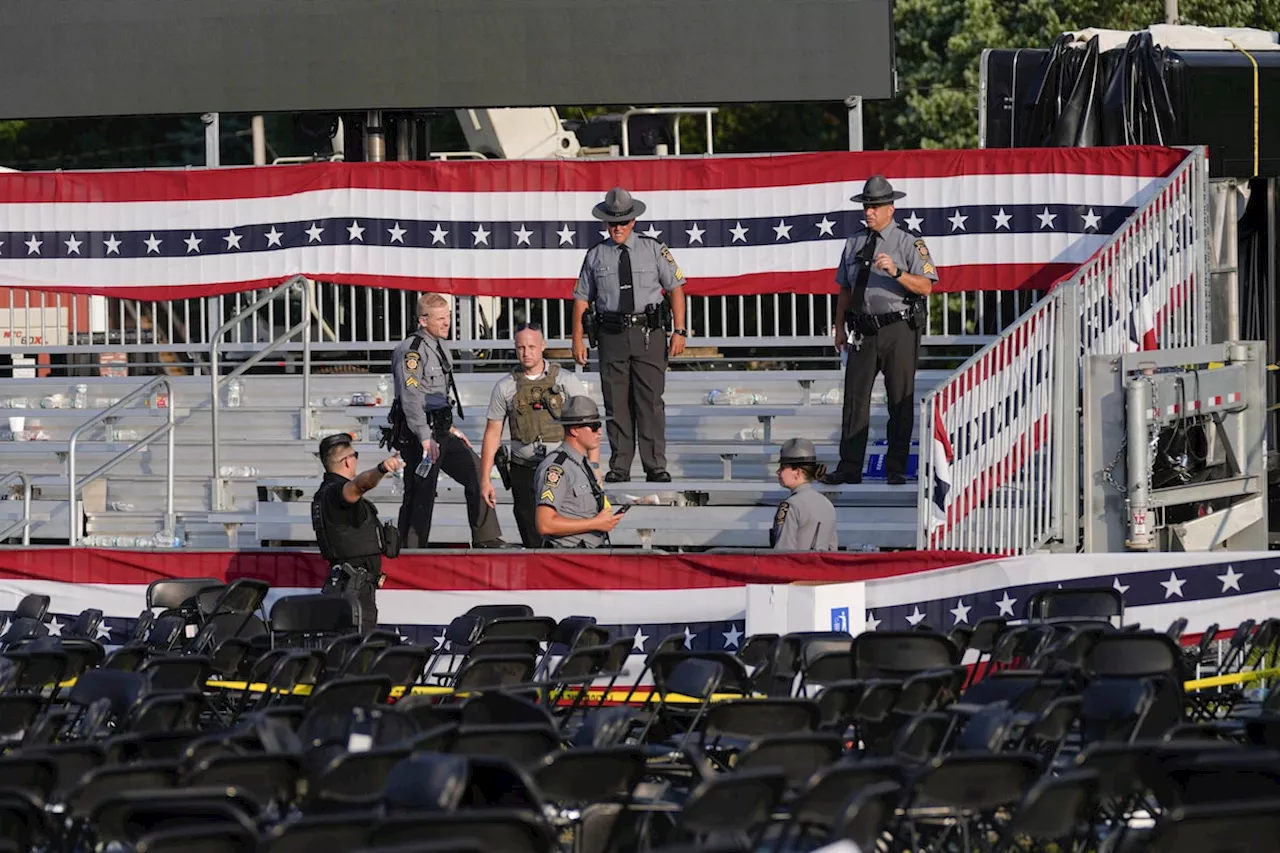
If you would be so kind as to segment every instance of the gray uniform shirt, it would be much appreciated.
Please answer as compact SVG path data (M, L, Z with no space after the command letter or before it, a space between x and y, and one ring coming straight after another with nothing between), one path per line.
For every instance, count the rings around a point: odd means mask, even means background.
M879 237L871 259L880 252L887 253L901 271L926 277L935 282L939 279L934 264L924 240L898 227L895 221L879 233ZM875 268L871 268L865 291L865 307L851 304L849 310L854 313L883 314L904 310L907 306L906 299L912 295L900 282ZM842 289L853 289L863 263L857 256L873 233L868 229L850 236L846 241L836 276L836 281Z
M835 509L831 502L809 483L804 483L793 490L789 498L779 505L771 533L771 541L775 549L787 551L834 551L838 548Z
M661 302L664 294L685 283L684 276L666 245L657 240L639 235L633 231L624 243L631 255L631 261L635 312L642 313L646 307ZM574 299L593 303L599 313L615 313L619 311L620 295L619 265L621 256L620 246L611 239L606 239L588 250L573 293Z
M517 390L517 382L515 377L509 373L496 383L492 392L486 416L489 421L503 422L512 414L511 409ZM544 453L549 453L558 448L560 444L546 445L541 443L525 444L512 438L510 442L511 453L513 458L530 462ZM560 390L566 400L574 396L589 396L584 383L572 372L560 367L556 388ZM539 374L529 379L539 380L544 374ZM549 370L549 363L544 364Z
M539 507L548 506L565 518L584 519L593 517L601 511L601 503L597 496L598 485L589 470L584 456L567 445L561 445L559 451L548 455L537 469L534 480ZM605 534L598 532L549 538L548 543L556 547L600 547L606 540ZM561 454L566 456L560 461Z
M392 368L396 398L400 400L409 427L422 442L432 437L425 414L426 410L448 405L448 375L452 370L452 363L447 349L440 340L420 330L421 343L414 349L414 335L410 335L395 348L392 358Z

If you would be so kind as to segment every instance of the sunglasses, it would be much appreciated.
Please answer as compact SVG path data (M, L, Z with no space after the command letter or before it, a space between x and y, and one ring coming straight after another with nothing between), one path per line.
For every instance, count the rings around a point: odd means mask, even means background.
M594 423L585 424L577 425L581 428L584 428L593 432L599 432L602 428L602 424L598 422Z
M516 333L523 332L521 331L529 330L541 332L542 328L541 324L537 322L521 322L516 328Z
M358 451L354 451L347 456L345 456L338 462L342 462L348 459L358 459L359 455Z

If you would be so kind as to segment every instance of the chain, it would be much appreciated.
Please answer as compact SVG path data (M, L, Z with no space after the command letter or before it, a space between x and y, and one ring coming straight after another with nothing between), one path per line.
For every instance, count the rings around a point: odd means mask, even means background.
M1108 484L1122 494L1128 494L1127 485L1119 482L1115 477L1114 471L1127 452L1127 432L1112 461L1102 470L1101 475L1104 483ZM1158 450L1160 430L1158 422L1155 418L1148 417L1148 439L1150 447L1150 454L1149 458L1154 459L1154 454ZM1157 385L1151 377L1147 376L1142 379L1151 386L1151 411L1159 411L1159 406ZM1150 494L1152 487L1153 466L1149 465L1145 473L1146 477L1148 494Z

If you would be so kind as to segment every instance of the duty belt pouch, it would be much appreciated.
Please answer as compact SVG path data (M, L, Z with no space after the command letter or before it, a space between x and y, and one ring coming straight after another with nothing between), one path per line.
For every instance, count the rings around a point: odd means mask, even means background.
M453 425L453 410L449 408L440 408L427 411L426 418L433 436L438 442L444 437L448 435Z
M382 551L383 555L390 559L394 559L399 555L401 548L401 538L397 527L389 522L381 524L383 546Z
M663 314L658 305L649 305L645 310L646 327L651 330L657 330L663 328Z
M906 321L908 325L913 331L917 331L923 328L926 324L928 313L928 303L926 298L913 299L908 305L906 316Z

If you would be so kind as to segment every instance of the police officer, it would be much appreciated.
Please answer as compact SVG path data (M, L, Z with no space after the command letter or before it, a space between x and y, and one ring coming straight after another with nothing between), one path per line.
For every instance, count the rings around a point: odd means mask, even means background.
M504 477L509 483L517 523L525 548L539 548L542 542L535 520L537 497L534 481L535 472L546 455L558 447L564 436L564 428L556 419L568 397L588 395L584 384L574 373L544 359L546 340L538 323L522 323L517 328L513 343L520 364L496 383L491 395L482 445L480 479L482 496L490 507L496 507L496 494L491 475L499 450L504 422L509 422L511 443ZM594 472L599 470L599 445L598 441L586 455Z
M408 439L399 445L406 466L405 491L399 518L399 527L404 548L427 548L439 474L441 470L463 486L474 548L505 548L495 511L480 497L479 460L468 439L452 423L453 406L463 415L452 373L452 361L443 343L449 336L453 322L448 301L438 294L423 294L417 303L419 329L399 344L393 352L392 365L399 415L393 410L392 419L402 416ZM431 469L420 477L417 470L425 457Z
M535 475L535 487L538 492L536 516L537 531L544 537L546 547L577 548L595 548L607 544L610 533L622 518L609 507L602 487L588 461L588 454L599 449L602 420L595 402L590 397L576 396L565 402L559 421L565 432L563 444L543 460Z
M382 557L387 548L386 533L379 521L375 506L363 496L376 487L385 475L403 468L403 460L396 454L380 462L376 468L357 473L358 453L353 447L350 435L343 433L326 437L320 442L319 455L326 472L312 502L312 521L322 555L331 568L344 565L355 571L346 575L335 569L325 590L341 592L351 597L358 603L360 632L367 633L377 626L376 590L380 584Z
M657 240L634 233L635 220L647 207L619 186L609 191L602 203L596 205L592 215L606 223L608 237L587 251L574 292L572 343L574 359L585 366L588 352L584 339L584 316L594 307L598 336L601 383L608 421L608 434L612 455L605 481L611 483L629 482L638 439L642 465L650 482L671 482L666 466L664 388L668 358L682 354L686 344L684 277L667 246ZM664 292L670 295L672 326L669 345L664 330Z
M851 199L864 205L866 228L847 239L835 278L840 288L837 305L836 352L847 353L839 466L824 481L830 484L861 483L870 417L870 398L877 373L883 373L888 408L886 472L889 485L905 484L914 415L914 385L922 330L927 313L927 299L938 276L924 240L910 234L896 225L894 202L906 194L895 190L883 176L875 175L866 181L863 191Z
M779 461L778 482L792 493L778 506L770 536L771 546L777 550L798 551L833 551L838 549L835 510L829 499L813 488L813 482L824 474L823 466L819 465L814 444L807 439L793 438L782 444Z

